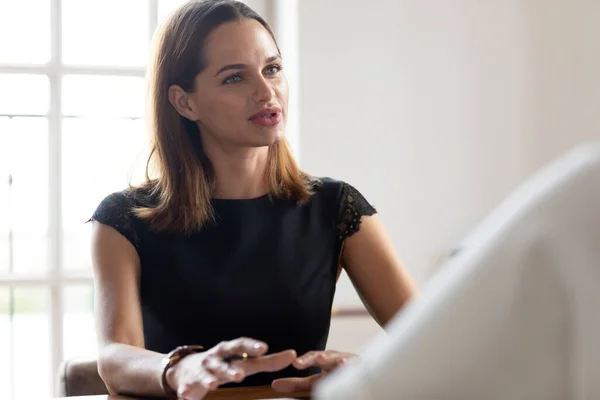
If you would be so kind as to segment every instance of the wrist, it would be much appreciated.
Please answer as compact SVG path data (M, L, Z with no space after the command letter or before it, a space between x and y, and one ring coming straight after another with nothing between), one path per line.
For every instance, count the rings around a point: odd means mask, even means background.
M169 368L165 371L164 372L166 376L165 375L165 380L163 384L164 386L165 384L170 388L171 388L175 391L177 391L178 385L179 387L177 373L180 363ZM163 390L165 389L163 386Z
M203 349L202 346L180 346L175 349L165 356L162 361L161 387L167 398L176 400L178 398L177 393L178 380L177 377L177 367L184 358L192 354L198 353Z

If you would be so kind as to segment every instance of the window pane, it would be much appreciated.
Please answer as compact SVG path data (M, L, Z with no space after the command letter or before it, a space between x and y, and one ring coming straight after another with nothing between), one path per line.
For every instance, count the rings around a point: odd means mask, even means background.
M145 104L144 100L145 92L145 82L143 78L129 77L103 76L75 75L68 75L63 78L63 114L69 116L82 116L139 117L143 115Z
M15 400L26 400L36 398L42 399L51 397L50 331L49 326L49 291L45 288L15 288L14 293L14 314L10 330L13 347L12 367L15 385L13 395Z
M63 124L63 140L62 144L63 162L63 192L62 199L63 203L64 259L64 269L90 268L89 226L86 222L99 204L108 194L125 189L129 182L138 182L143 175L146 158L146 137L143 120L107 119L65 118Z
M92 226L89 222L85 224L81 223L77 226L67 225L63 233L63 268L66 270L90 270L92 266L91 261L91 230ZM72 213L69 210L69 215L62 220L73 219ZM89 219L94 211L87 212Z
M10 373L11 369L11 354L12 348L11 343L9 305L9 289L0 287L0 354L2 355L0 358L0 399L10 399L11 385Z
M0 257L7 261L12 252L12 271L20 273L41 272L47 268L47 242L46 238L48 226L48 128L46 118L36 118L17 117L10 119L0 119L0 197L0 246ZM12 232L12 241L8 241L8 232Z
M0 74L0 114L21 115L43 115L47 113L49 108L49 81L46 75L16 74Z
M38 273L47 270L48 262L48 240L46 235L22 234L13 234L14 239L12 243L13 253L13 271L17 273Z
M48 62L50 58L50 0L2 0L0 4L0 46L0 63L7 63L42 64Z
M97 358L96 338L93 311L93 289L91 285L73 285L65 288L63 292L64 306L65 313L63 318L64 324L63 330L64 334L64 339L63 343L65 361L76 357Z
M9 273L10 269L9 252L9 241L7 233L1 233L0 236L0 274L4 274Z
M9 185L8 148L8 136L10 119L7 117L0 117L0 274L9 272L9 215L8 211Z
M146 64L149 41L148 12L148 1L140 1L104 0L100 3L91 3L87 1L75 0L62 0L63 61L68 64L82 65L141 66Z

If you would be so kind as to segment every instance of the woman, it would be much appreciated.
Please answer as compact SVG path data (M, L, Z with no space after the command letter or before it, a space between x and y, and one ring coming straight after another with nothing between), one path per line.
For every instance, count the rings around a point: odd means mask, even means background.
M272 384L279 391L307 390L323 374L354 356L342 352L325 351L331 308L340 265L345 268L375 319L383 326L416 291L413 281L403 267L371 205L350 185L330 179L316 179L299 170L284 138L287 116L288 88L277 43L267 23L243 3L225 0L188 2L170 16L158 34L150 72L150 110L152 150L145 184L108 196L94 212L93 255L97 301L97 319L100 350L99 371L111 393L200 399L219 386ZM203 345L203 349L180 346Z

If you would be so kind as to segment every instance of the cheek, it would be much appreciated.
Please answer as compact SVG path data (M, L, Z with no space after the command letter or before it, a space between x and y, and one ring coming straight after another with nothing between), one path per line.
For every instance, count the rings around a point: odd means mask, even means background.
M199 108L198 115L200 121L208 125L215 125L230 124L234 121L236 116L238 117L244 113L244 102L240 100L239 96L223 94L216 94L209 98L206 98L202 101L198 103Z
M287 79L284 77L279 83L276 87L276 92L278 93L278 97L281 104L279 105L287 111L289 95L289 87Z

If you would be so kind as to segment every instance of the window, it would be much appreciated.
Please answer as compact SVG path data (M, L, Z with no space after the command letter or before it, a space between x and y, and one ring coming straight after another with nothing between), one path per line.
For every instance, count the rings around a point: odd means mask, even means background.
M144 125L145 68L151 35L159 21L183 0L106 0L94 3L78 0L2 0L0 4L0 158L0 355L0 398L15 400L52 397L59 365L65 359L81 356L96 357L93 311L93 292L89 246L90 224L86 223L100 201L111 192L122 190L143 171L146 152L146 136Z

